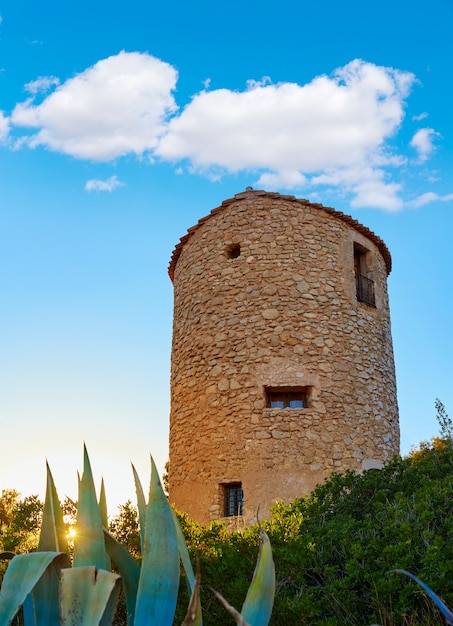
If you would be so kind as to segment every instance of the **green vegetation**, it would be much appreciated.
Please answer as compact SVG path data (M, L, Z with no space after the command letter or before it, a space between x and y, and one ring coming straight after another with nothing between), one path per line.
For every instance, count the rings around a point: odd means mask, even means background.
M107 512L104 485L97 500L88 454L85 449L83 474L79 481L79 493L76 516L76 532L71 550L66 524L51 472L47 467L47 486L44 507L38 507L38 517L42 517L36 551L16 555L3 547L19 519L25 505L14 491L3 492L2 504L4 522L1 535L0 561L10 561L3 575L0 593L0 626L9 626L17 616L25 626L108 626L112 624L126 624L130 626L169 626L173 624L182 570L190 589L191 597L183 626L201 626L200 574L195 577L182 531L165 495L153 459L148 503L145 498L139 478L134 469L138 506L140 564L107 530ZM219 594L214 592L239 625L246 626L267 626L271 616L275 587L275 573L270 543L265 531L261 530L261 543L253 578L240 613ZM129 505L121 509L121 522L137 523ZM121 590L124 598L123 615L116 610ZM125 524L118 524L114 528L121 530Z
M110 522L110 533L100 530L106 522L105 506L96 502L87 456L80 486L76 538L74 542L73 567L67 571L68 562L60 554L66 552L67 531L49 472L45 507L35 496L23 499L13 490L3 491L0 500L0 554L37 549L48 555L38 564L33 581L41 571L51 580L51 573L63 569L64 585L84 588L87 573L74 583L65 572L91 568L90 572L105 572L103 609L111 618L110 598L115 596L119 584L109 568L110 560L124 581L124 599L113 624L196 624L200 616L196 600L199 581L189 563L198 561L201 574L200 592L204 626L240 623L241 616L233 610L230 616L211 590L216 589L233 607L239 607L251 626L278 625L411 625L453 624L453 615L432 592L441 597L447 606L453 606L453 453L452 424L441 403L436 404L442 436L422 445L405 459L395 458L381 470L334 475L310 494L287 505L276 503L270 520L262 521L262 529L254 527L230 534L220 521L203 528L180 513L176 524L154 468L148 504L135 474L138 508L127 502ZM145 616L156 609L156 599L166 595L160 610L165 621L147 621ZM69 501L63 506L69 516L74 514L74 504ZM0 593L0 626L11 623L2 618L2 597ZM276 576L275 601L273 607L274 563ZM40 539L37 530L44 515ZM186 611L194 588L191 610ZM50 536L57 537L56 543L47 543ZM189 584L174 582L180 577ZM261 554L255 567L258 550Z
M339 625L400 624L408 625L445 624L445 620L420 587L392 570L409 570L430 586L450 607L453 603L453 442L448 436L424 443L404 459L395 458L381 470L370 470L360 475L351 472L333 476L310 495L287 505L275 504L271 519L262 522L272 544L277 581L271 625ZM211 587L218 589L235 607L241 604L252 574L260 538L258 527L230 533L220 521L203 528L180 513L179 518L192 559L199 557L201 570L201 601L204 608L204 625L211 626L227 623L222 608L212 595ZM123 525L125 518L121 512L111 523L122 530L128 541L135 541L139 527ZM182 586L174 624L182 622L189 597Z

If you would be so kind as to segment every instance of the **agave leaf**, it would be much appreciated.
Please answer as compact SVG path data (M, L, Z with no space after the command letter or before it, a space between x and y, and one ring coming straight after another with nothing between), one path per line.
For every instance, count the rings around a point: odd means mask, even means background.
M59 590L59 572L61 567L51 564L35 586L32 593L24 604L24 619L26 626L59 626L58 594ZM67 552L67 540L63 514L53 478L49 465L46 462L46 492L40 536L37 551Z
M59 603L59 578L62 567L70 567L70 561L68 556L64 563L53 562L48 567L33 589L32 594L28 598L24 605L25 626L60 626ZM33 616L33 621L28 611L28 618L25 610L30 607L27 605L31 605Z
M180 568L177 537L172 511L161 485L156 467L151 457L152 468L149 501L147 509L143 558L138 591L134 626L157 626L172 625L174 616L179 584Z
M111 624L113 617L118 594L120 577L114 573L99 569L93 566L83 566L74 568L65 569L61 571L60 603L61 619L61 626L97 626L101 624Z
M48 551L67 552L68 547L67 542L66 531L61 507L53 478L48 463L46 462L47 481L46 482L46 492L40 536L37 551Z
M138 475L135 468L132 463L132 468L133 472L137 498L137 504L139 515L140 536L141 544L141 549L142 555L144 552L145 529L146 525L146 511L147 507L144 494L143 488Z
M245 620L241 614L231 605L227 602L221 594L213 589L212 590L217 598L230 613L234 618L239 626L251 626Z
M260 528L261 542L258 558L251 584L241 611L242 617L252 626L267 626L271 617L275 593L275 569L272 554L271 544L267 535L264 530Z
M26 598L22 606L23 616L24 622L24 626L36 626L36 622L34 606L33 597L31 592ZM57 612L58 610L58 600L57 602ZM59 622L56 623L59 624Z
M199 560L197 560L197 571L193 588L186 616L182 626L202 626L202 614L200 596L200 579L201 581Z
M105 488L104 480L102 477L101 481L101 485L99 501L99 506L101 517L102 524L106 529L108 526L108 519L107 504Z
M104 480L102 477L101 481L101 485L99 501L99 506L103 528L104 529L108 529L108 522L107 501ZM108 552L106 554L106 569L110 571L111 569L111 564Z
M91 468L86 446L84 446L84 469L81 480L79 480L79 493L77 513L77 521L76 526L77 530L76 539L74 543L74 567L93 566L99 570L103 570L107 569L107 559L105 547L101 513L97 499L94 484Z
M418 577L411 573L405 570L399 569L395 569L390 572L400 573L406 575L414 580L418 585L422 587L435 604L444 617L446 622L449 626L453 626L453 613L437 595L422 581Z
M56 561L56 565L60 567L65 567L69 565L69 559L67 555L63 553L53 552L34 552L36 553L22 554L14 557L8 567L5 573L0 594L0 622L1 626L8 626L30 593L51 563Z
M186 575L190 588L191 593L193 593L195 585L195 575L193 569L184 535L183 533L176 514L172 508L171 510L172 512L176 530L178 544L178 548L180 556Z
M104 530L104 536L106 548L108 554L118 570L120 574L123 586L126 604L128 625L132 626L134 622L135 610L138 585L140 574L140 567L136 560L132 557L126 549L118 543L114 537L106 530Z

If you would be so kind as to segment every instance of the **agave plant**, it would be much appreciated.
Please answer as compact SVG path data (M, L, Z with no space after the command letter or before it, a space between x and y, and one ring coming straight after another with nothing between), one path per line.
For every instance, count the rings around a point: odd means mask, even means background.
M88 454L85 447L83 475L79 480L79 493L77 511L77 530L72 567L67 551L67 541L63 516L51 471L47 465L47 483L42 525L37 553L14 556L10 553L1 553L0 558L11 558L0 592L0 626L9 626L22 606L25 626L107 626L113 623L118 594L122 584L126 603L128 626L169 626L173 624L180 578L181 561L191 590L191 597L184 626L202 626L202 614L200 600L200 572L195 576L183 534L178 521L163 491L156 467L152 458L149 497L147 503L137 472L133 469L138 505L142 554L141 566L107 531L107 509L103 482L98 503ZM270 544L266 534L262 531L262 543L253 579L241 612L237 611L222 599L239 624L247 626L267 626L271 615L275 589L275 573ZM112 563L120 574L110 571Z

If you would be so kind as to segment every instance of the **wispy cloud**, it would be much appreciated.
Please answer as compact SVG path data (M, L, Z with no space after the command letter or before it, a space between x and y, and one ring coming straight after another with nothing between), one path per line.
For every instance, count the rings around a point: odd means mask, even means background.
M106 180L94 179L87 181L85 185L85 189L87 192L98 191L105 191L110 192L114 190L119 187L124 186L124 183L118 180L117 176L115 175Z
M412 207L418 208L424 206L433 202L453 202L453 194L440 195L436 193L431 192L427 192L417 197L414 201L410 203Z
M429 157L435 148L434 144L434 140L441 135L432 128L423 128L416 132L411 140L410 145L417 151L418 155L418 161L421 163L425 162Z
M25 90L34 95L41 93L45 93L49 91L53 86L58 86L60 82L58 78L53 76L47 77L39 77L37 80L31 81L25 85Z
M428 113L426 112L424 112L418 115L414 115L412 118L412 120L416 121L420 121L427 118L428 117Z

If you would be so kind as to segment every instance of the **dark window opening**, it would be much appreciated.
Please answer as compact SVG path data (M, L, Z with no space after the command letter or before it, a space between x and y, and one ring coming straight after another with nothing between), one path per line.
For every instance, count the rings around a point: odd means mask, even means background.
M223 485L224 501L224 517L231 517L243 515L243 494L242 483L238 482L225 484Z
M227 249L227 257L230 259L234 259L239 257L241 253L241 248L240 244L234 244Z
M356 296L358 301L369 305L375 307L375 299L374 282L368 275L368 270L367 257L370 253L368 251L357 244L354 244L354 264L356 288Z
M299 409L308 407L309 389L310 388L305 387L301 388L266 388L266 404L267 408L272 408L285 409L283 408Z

